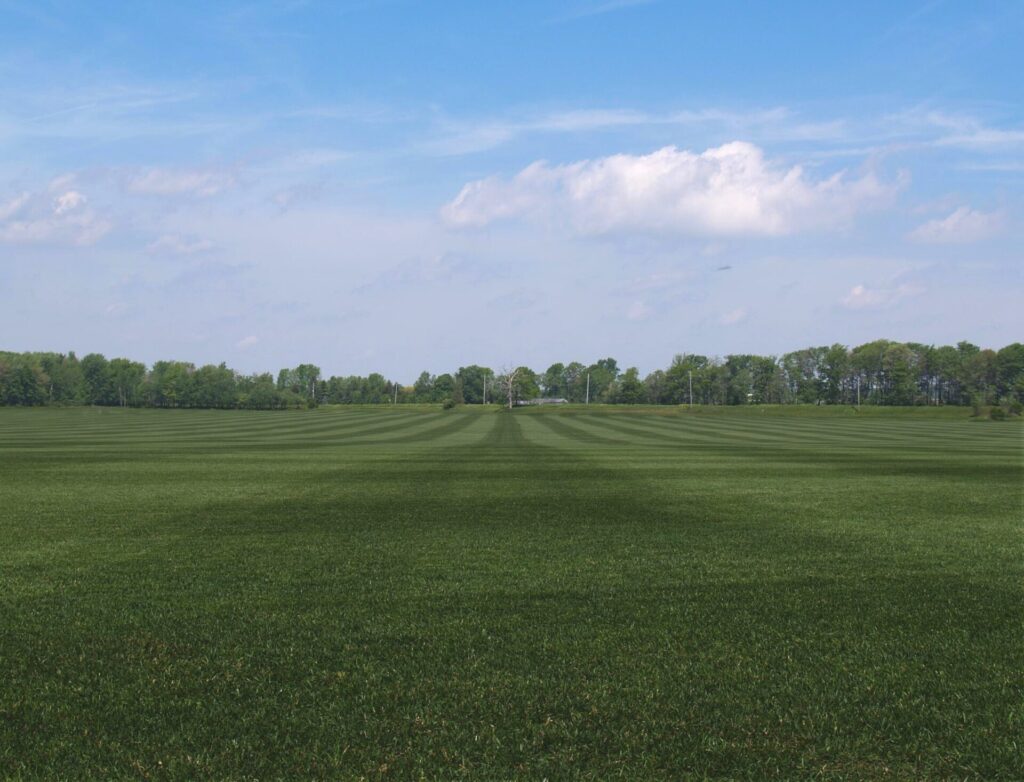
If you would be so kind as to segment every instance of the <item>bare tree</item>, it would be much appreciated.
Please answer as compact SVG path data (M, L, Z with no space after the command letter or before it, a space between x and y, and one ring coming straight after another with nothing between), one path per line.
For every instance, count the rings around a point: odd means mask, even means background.
M513 408L515 395L517 390L517 380L522 370L521 366L518 368L503 368L502 374L498 379L499 385L503 390L507 396L509 410Z

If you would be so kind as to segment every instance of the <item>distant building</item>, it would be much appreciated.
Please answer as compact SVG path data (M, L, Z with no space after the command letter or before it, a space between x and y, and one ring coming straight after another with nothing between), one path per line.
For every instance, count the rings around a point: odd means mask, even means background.
M519 400L516 404L519 406L556 405L569 404L568 400L564 398L534 398L536 399L524 400Z

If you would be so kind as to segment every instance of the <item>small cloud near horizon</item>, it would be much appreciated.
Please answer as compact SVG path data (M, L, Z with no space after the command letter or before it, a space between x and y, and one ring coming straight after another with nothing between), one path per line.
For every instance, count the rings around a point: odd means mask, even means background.
M986 213L962 205L946 217L927 221L910 232L909 238L915 242L934 244L952 244L976 242L992 237L1002 229L1004 220L1001 213Z

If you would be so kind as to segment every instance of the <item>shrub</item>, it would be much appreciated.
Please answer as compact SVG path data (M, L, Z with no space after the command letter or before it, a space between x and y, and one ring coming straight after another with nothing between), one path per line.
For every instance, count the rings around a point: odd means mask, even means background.
M994 406L990 411L989 416L991 420L1006 420L1007 415L1003 408L998 406Z
M442 407L444 410L448 410L452 409L456 407L456 403L453 399L450 398L443 400Z

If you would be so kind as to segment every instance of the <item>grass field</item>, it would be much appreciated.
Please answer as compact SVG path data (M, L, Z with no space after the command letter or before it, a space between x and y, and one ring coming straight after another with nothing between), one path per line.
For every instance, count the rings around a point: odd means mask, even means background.
M1024 426L967 420L965 412L901 415L742 413L672 411L345 409L279 413L86 409L0 409L0 778L437 779L1024 779Z

